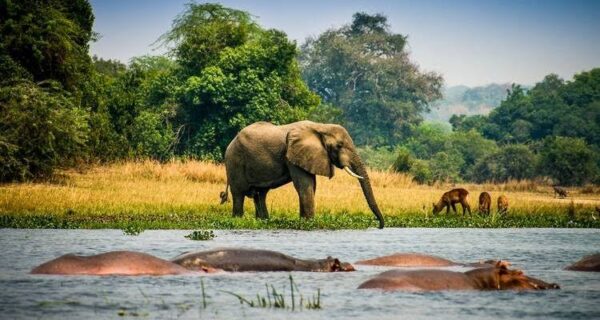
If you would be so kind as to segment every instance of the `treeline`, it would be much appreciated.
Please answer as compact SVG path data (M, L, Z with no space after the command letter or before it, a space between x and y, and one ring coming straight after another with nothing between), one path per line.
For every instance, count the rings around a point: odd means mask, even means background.
M392 169L401 172L410 172L420 183L431 183L437 181L459 182L463 181L486 182L505 182L509 180L538 179L550 183L566 185L581 185L589 183L600 183L600 68L576 75L572 81L566 82L551 74L527 91L516 84L509 90L506 99L487 116L479 115L469 116L455 115L450 118L451 128L439 123L424 123L413 128L410 135L394 147L365 148L362 152L368 163L382 169Z
M153 158L162 160L177 156L219 160L229 142L240 129L256 121L286 123L307 118L309 111L319 105L319 97L308 89L300 74L295 43L289 41L283 32L260 28L247 12L225 8L216 4L189 4L184 12L174 20L172 29L159 40L172 48L168 56L147 56L135 58L126 66L117 61L90 58L88 44L94 38L92 9L87 0L7 1L0 2L0 165L0 181L17 181L49 177L57 166L66 167L81 161L108 161L126 158Z
M126 64L89 56L89 43L94 40L92 8L87 0L0 0L0 181L19 181L50 177L54 169L82 163L141 158L164 160L179 157L221 160L226 146L240 129L256 121L268 121L279 124L305 119L343 124L349 130L357 145L363 146L363 155L371 165L412 173L418 182L449 181L496 181L550 177L563 184L598 182L599 90L598 69L583 73L567 83L552 75L528 91L513 86L508 96L489 116L452 117L452 129L423 122L422 116L441 95L442 76L422 71L408 58L407 36L391 32L386 16L356 13L349 24L309 39L299 47L281 31L260 27L250 13L213 4L190 3L173 22L172 28L157 41L169 49L168 55L135 57Z
M326 33L304 44L302 52L281 31L264 29L255 22L249 13L215 4L188 4L184 12L175 18L172 28L158 40L171 49L167 56L146 56L134 58L125 66L121 62L89 57L88 44L94 37L92 8L86 0L11 1L5 0L0 8L0 105L2 116L0 139L1 181L17 181L48 177L57 166L69 166L78 162L105 161L127 158L151 158L163 160L175 157L187 157L220 160L227 145L240 129L256 121L268 121L279 124L305 119L340 122L348 126L358 143L393 143L410 125L420 122L420 112L427 110L428 103L440 96L441 79L440 75L419 73L417 66L408 60L405 36L390 33L385 16L356 14L352 24ZM301 73L312 87L308 87Z

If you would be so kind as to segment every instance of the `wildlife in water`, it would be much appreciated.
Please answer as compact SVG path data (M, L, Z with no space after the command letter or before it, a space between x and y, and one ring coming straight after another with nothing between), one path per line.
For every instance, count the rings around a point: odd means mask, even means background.
M583 258L569 266L565 268L566 270L577 271L600 272L600 253L596 253L588 256L583 257Z
M471 263L462 263L456 262L437 256L418 253L397 253L389 255L365 260L358 261L354 264L361 265L389 266L394 267L438 267L461 266L479 268L496 266L499 263L506 267L511 266L509 262L502 260L488 260Z
M257 271L299 271L322 272L355 271L351 264L342 262L336 258L328 257L324 259L300 259L274 251L257 249L235 248L219 248L214 250L191 252L185 253L174 258L171 261L188 269L193 270L201 270L205 268L214 268L234 272Z
M462 205L463 211L462 213L464 217L465 211L468 211L469 215L471 214L471 210L468 201L469 192L463 188L456 188L444 193L440 199L437 203L433 203L433 213L434 215L441 211L445 206L446 210L446 214L448 214L451 206L454 213L458 213L454 204L459 203Z
M242 129L227 147L224 159L227 176L227 188L221 195L221 202L227 201L227 190L230 190L233 200L233 216L243 216L244 197L253 197L257 218L268 218L266 200L267 194L270 190L292 182L298 194L300 216L304 218L314 217L315 207L316 175L333 177L335 167L342 169L359 181L362 191L371 210L379 221L379 228L384 228L384 219L375 199L367 171L355 148L352 139L344 127L333 124L325 124L308 121L300 121L284 125L276 125L266 122L257 122Z
M482 192L479 197L479 210L480 214L486 215L490 215L491 203L492 200L490 194L487 192Z
M175 263L144 253L129 251L114 251L95 255L85 256L67 254L44 263L34 268L30 273L35 274L74 275L126 275L130 276L139 275L166 275L189 274L193 272ZM219 270L212 268L199 268L195 271L202 272L215 272Z
M555 199L558 195L559 198L566 198L568 195L568 193L566 189L559 186L553 186L554 195Z
M506 215L508 211L509 206L508 199L505 195L500 195L497 200L497 212L502 215Z
M444 270L434 270L430 269L418 270L392 270L384 272L361 284L358 289L377 289L389 291L437 291L460 290L534 290L557 289L561 288L556 284L552 283L547 283L541 280L524 275L522 271L518 270L510 270L499 262L496 266L485 268L478 268L465 272L459 272Z

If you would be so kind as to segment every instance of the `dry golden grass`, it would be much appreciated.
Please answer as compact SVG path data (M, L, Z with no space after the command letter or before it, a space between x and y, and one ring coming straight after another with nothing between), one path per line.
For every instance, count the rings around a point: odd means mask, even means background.
M231 203L219 207L219 192L224 190L226 181L224 165L195 161L173 161L163 164L152 161L127 162L94 167L84 172L68 171L63 173L65 178L59 184L43 183L9 184L0 186L0 214L37 213L64 214L68 212L91 215L99 214L117 215L121 213L171 213L183 211L206 212L231 210ZM502 184L470 184L456 185L471 191L470 201L472 208L476 211L479 192L488 190L493 198L493 211L497 196L504 193L509 199L511 210L534 213L553 208L566 208L572 199L577 206L584 208L600 205L599 188L571 189L569 200L553 198L551 187L528 182L513 182ZM385 215L399 215L405 213L430 213L432 202L437 201L443 192L453 187L448 185L424 186L415 184L409 175L377 171L370 171L369 173L378 203ZM338 169L334 178L317 177L317 212L369 212L358 182ZM267 200L269 211L297 216L298 198L292 184L269 192ZM252 200L246 199L246 211L253 212Z

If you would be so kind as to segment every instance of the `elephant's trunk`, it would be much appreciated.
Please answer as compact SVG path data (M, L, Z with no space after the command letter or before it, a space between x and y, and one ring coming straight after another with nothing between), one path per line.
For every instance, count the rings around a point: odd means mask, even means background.
M384 226L384 220L382 214L377 205L366 169L360 158L356 154L352 158L351 163L352 169L359 175L364 179L359 179L363 193L370 208L375 215L379 222L379 227L381 230Z

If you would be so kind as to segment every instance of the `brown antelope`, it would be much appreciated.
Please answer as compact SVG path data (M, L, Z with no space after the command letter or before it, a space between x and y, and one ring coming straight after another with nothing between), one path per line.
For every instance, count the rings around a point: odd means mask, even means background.
M456 188L458 189L453 189L443 194L441 198L437 203L433 203L433 213L434 215L441 211L445 206L446 210L446 214L448 214L451 206L455 214L457 212L455 204L460 203L463 208L463 216L467 210L470 215L471 213L470 206L468 202L468 198L469 192L462 188Z
M565 198L569 195L568 194L567 190L561 187L557 186L553 186L554 193L554 197L558 196L557 195L561 198Z
M490 214L491 202L491 197L489 193L487 192L482 192L479 197L479 212L482 214L488 215Z
M503 215L507 213L509 205L508 200L508 198L504 195L500 195L497 200L498 213Z

